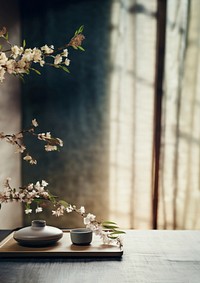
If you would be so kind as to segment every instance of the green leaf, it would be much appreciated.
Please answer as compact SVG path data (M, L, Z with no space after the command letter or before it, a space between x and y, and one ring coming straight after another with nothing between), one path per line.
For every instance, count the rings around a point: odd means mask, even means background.
M84 28L84 25L83 25L79 27L78 32L78 33L82 33Z
M123 234L127 234L123 231L119 230L115 230L110 234L112 235Z
M25 82L25 81L23 77L23 74L20 74L19 77L24 84Z
M70 73L70 72L67 68L63 66L63 68L62 68L65 72Z
M60 65L60 68L65 71L65 72L70 73L69 69L67 67Z
M25 38L23 41L23 48L25 48L26 44Z
M30 204L26 203L25 202L25 207L26 209L30 209Z
M115 222L109 221L105 221L101 224L105 225L103 224L113 224L117 225L117 223Z
M4 37L8 42L8 34L7 32L4 36Z
M108 229L114 229L118 228L118 226L114 224L106 224L108 225L103 225L102 224L103 228Z
M103 223L102 221L102 226L107 229L114 229L118 228L118 226L115 222L109 221L104 221Z
M59 203L60 204L64 206L66 209L69 205L66 201L62 200L60 200Z
M62 68L65 72L69 73L71 72L67 69L69 68L64 67Z
M39 75L41 75L40 71L36 70L38 69L32 68L30 69Z
M49 199L52 203L56 203L56 197L52 195L49 193Z
M119 237L116 235L108 235L109 238L113 239L117 239Z
M81 51L85 51L85 50L82 46L78 46L78 47Z
M2 45L0 45L0 51L2 49Z
M75 36L83 32L84 26L85 25L83 25L79 27L77 31L76 29L74 36Z

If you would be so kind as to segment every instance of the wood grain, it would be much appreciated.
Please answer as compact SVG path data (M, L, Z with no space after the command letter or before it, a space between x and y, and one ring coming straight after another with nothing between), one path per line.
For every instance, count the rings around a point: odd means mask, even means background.
M39 257L37 258L46 257L54 257L52 258L59 257L121 257L124 251L117 246L111 245L103 245L101 239L93 234L93 239L91 245L85 245L81 246L72 244L70 237L70 232L64 232L62 238L54 245L43 247L25 247L20 245L14 240L13 235L14 231L0 243L0 258L5 258L10 257L8 258L31 257Z
M88 283L93 282L97 283L110 282L124 283L128 282L133 283L200 283L200 231L162 231L156 230L140 231L132 230L127 232L124 238L124 253L122 259L110 258L77 258L69 259L65 258L59 259L55 258L43 259L34 258L22 259L0 259L0 283L6 283L62 283L68 282L77 283L84 282Z

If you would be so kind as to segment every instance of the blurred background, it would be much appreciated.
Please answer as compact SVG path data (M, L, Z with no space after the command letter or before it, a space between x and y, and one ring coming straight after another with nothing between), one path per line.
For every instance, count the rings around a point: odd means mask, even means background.
M16 187L43 179L49 183L49 191L73 204L85 206L87 212L94 213L99 220L115 220L122 228L143 229L200 229L200 53L200 0L78 0L34 1L34 5L24 0L13 1L8 0L1 3L0 16L0 27L7 26L11 43L21 45L24 38L28 47L39 47L47 44L59 47L68 42L77 28L84 24L84 34L86 38L83 44L85 52L69 49L70 74L46 66L41 69L42 75L32 74L22 83L16 78L8 76L0 86L0 131L7 133L14 133L29 126L33 118L37 119L40 132L49 132L65 141L60 153L56 152L44 153L40 143L27 139L27 144L38 161L38 165L34 167L22 161L11 146L1 141L0 152L0 181L2 185L6 177L12 177L11 184ZM0 212L0 228L13 228L29 224L32 219L45 219L49 225L64 227L77 227L82 225L82 221L77 215L71 214L58 218L52 217L50 208L37 215L25 216L20 204L4 204Z

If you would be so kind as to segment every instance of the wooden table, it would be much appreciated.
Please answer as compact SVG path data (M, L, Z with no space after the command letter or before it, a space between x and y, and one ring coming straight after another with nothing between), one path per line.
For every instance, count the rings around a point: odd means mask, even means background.
M92 282L99 283L115 282L126 283L126 282L137 283L200 283L200 231L158 231L149 230L145 231L129 230L124 237L124 253L121 259L91 258L93 259L58 259L54 258L48 259L0 259L0 283L63 283L67 282L74 283L88 283ZM3 236L3 232L0 232L0 236Z

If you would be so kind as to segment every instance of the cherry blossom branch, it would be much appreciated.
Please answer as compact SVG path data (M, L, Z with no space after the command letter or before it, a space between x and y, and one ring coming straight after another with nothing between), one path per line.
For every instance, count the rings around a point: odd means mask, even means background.
M7 29L4 26L0 32L0 36L5 42L5 44L9 45L9 49L3 49L4 47L0 44L0 82L3 82L6 73L18 76L22 79L25 74L29 75L31 70L39 74L41 74L39 70L31 66L34 64L39 64L41 68L45 65L54 67L62 70L69 73L69 69L67 68L70 64L70 60L68 58L68 47L72 47L79 50L84 51L84 49L81 45L85 37L82 33L84 27L82 26L77 30L76 30L74 35L68 44L65 44L63 47L55 49L53 45L48 46L46 44L40 48L26 48L26 40L23 41L23 46L20 47L16 45L13 45L9 42ZM48 62L48 59L52 59L52 62Z
M86 213L85 209L82 205L79 209L74 205L70 204L64 200L60 200L55 196L50 193L46 188L49 184L43 180L40 183L39 181L34 184L32 183L26 186L20 187L17 191L15 188L11 188L10 183L10 178L7 178L4 185L4 191L0 193L0 204L15 201L20 202L25 204L25 213L30 215L33 211L32 206L33 203L36 203L36 207L35 212L38 213L43 211L43 206L45 207L47 206L43 203L47 201L51 203L53 207L52 211L52 215L59 217L64 215L64 213L70 213L74 212L81 216L83 220L84 225L91 230L97 235L101 238L104 244L113 245L113 244L119 246L120 248L123 246L122 241L120 235L125 232L120 230L116 223L108 221L100 222L96 220L96 216L90 213Z
M29 129L23 130L18 133L14 134L4 134L4 132L0 132L0 140L4 140L12 145L14 145L17 153L23 153L24 155L23 160L28 161L31 165L35 165L37 164L37 160L32 157L29 153L24 143L24 139L25 135L32 135L32 136L37 138L37 139L45 142L45 151L56 151L60 149L58 148L63 146L63 141L59 138L52 137L50 132L44 133L40 133L36 134L35 132L35 128L38 127L38 123L35 118L34 120L33 118L31 127Z

